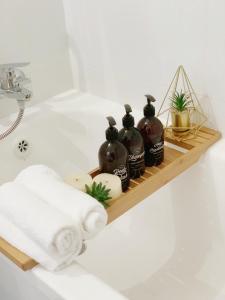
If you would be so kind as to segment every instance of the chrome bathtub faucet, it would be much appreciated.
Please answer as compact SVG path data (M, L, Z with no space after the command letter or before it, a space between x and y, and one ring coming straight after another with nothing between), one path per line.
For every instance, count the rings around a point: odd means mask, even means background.
M26 101L31 99L32 94L30 90L26 89L23 85L29 83L30 83L30 79L27 78L24 73L20 68L29 65L29 63L15 63L13 64L6 64L0 65L0 95L5 96L9 98L13 98L17 100L18 101Z
M24 87L25 84L30 83L30 79L25 76L24 72L20 68L27 66L30 63L14 63L10 64L4 64L0 65L0 96L14 99L18 102L19 110L18 116L14 123L13 123L11 127L1 134L0 135L0 141L6 137L15 130L21 121L24 113L25 106L25 102L31 99L32 95L32 92Z

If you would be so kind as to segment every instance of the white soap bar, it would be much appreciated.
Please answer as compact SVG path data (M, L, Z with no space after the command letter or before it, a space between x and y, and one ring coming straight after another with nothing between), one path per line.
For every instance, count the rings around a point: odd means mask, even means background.
M121 195L122 191L122 187L120 178L118 176L106 173L102 173L94 177L93 181L99 184L100 182L108 188L106 189L110 189L109 195L112 199L110 200L113 200L117 198Z
M75 175L69 176L65 179L65 182L69 184L75 188L84 192L86 192L85 184L86 185L91 186L93 182L92 177L88 174L79 174Z

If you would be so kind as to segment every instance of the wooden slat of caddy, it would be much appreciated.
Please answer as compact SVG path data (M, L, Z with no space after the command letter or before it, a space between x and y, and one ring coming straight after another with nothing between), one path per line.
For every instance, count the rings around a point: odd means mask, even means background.
M26 271L33 268L33 267L37 265L37 262L16 248L11 245L6 241L4 239L0 238L0 251L20 268L24 271Z

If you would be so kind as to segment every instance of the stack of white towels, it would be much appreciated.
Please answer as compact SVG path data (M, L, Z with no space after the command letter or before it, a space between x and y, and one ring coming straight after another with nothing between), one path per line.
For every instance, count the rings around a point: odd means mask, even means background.
M90 196L82 192L63 182L62 178L54 170L42 165L35 165L29 167L21 172L14 181L4 184L0 188L0 236L6 240L11 244L34 259L48 270L59 270L68 265L83 251L84 245L84 241L91 238L104 228L107 222L107 214L102 205Z

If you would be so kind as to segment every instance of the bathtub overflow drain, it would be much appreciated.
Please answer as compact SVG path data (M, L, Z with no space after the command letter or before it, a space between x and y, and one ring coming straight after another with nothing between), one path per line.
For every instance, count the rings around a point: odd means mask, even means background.
M29 147L29 143L25 140L23 140L18 143L18 148L21 153L24 152L26 152L27 151Z
M14 152L17 157L17 158L26 159L29 155L31 150L31 146L30 141L29 143L27 139L18 139L20 140L16 140L14 147Z

